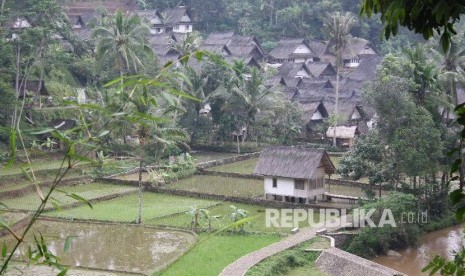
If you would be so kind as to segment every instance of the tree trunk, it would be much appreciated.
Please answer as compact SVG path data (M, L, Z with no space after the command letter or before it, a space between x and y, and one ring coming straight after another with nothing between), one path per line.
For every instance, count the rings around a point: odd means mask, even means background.
M143 160L141 155L141 157L139 167L139 173L138 184L139 188L138 201L138 224L142 224L142 187L143 189L142 182L142 176Z
M337 64L336 69L337 74L336 79L336 90L335 88L336 94L335 102L334 117L334 121L333 128L334 126L333 135L333 147L335 147L337 146L336 142L337 142L336 136L336 132L338 113L338 107L339 89L339 76L340 66L341 65Z

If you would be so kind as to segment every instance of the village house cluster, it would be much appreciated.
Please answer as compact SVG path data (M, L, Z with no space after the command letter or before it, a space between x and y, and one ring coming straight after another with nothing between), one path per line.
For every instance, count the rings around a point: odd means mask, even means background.
M262 48L257 38L250 35L238 35L231 31L221 33L212 33L206 36L200 49L221 55L226 61L242 60L248 65L275 72L266 82L267 87L280 87L286 97L301 108L306 126L301 137L317 141L332 139L335 132L338 146L351 147L356 136L365 133L375 122L376 116L371 108L363 104L360 97L364 82L374 79L377 65L381 62L381 58L370 42L364 39L353 37L343 52L343 69L340 76L338 111L338 125L336 131L326 123L334 112L336 93L336 80L335 55L326 41L308 40L301 38L282 38L268 54ZM150 25L150 33L149 42L160 63L177 62L182 54L172 44L181 43L195 28L195 22L188 8L183 5L163 10L137 10L134 4L121 2L101 2L106 4L105 9L110 13L120 9L129 14L137 14ZM101 19L102 13L90 2L77 2L68 4L67 15L74 34L83 41L90 41L92 27ZM28 28L33 25L33 20L26 18L15 18L10 25L12 29ZM188 64L199 73L202 69L202 64L195 59L191 59ZM39 85L40 96L50 99L45 87L45 82ZM81 90L79 101L85 101L85 94ZM208 105L201 112L208 115L209 110ZM30 84L26 87L35 87L37 84Z

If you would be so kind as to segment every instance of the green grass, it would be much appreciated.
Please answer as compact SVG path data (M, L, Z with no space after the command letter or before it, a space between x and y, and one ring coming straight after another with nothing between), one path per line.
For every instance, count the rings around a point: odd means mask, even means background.
M295 247L280 252L266 259L249 269L249 271L245 274L248 276L268 276L287 275L296 269L306 268L308 274L304 275L324 275L315 268L314 264L319 255L319 252L307 252L304 250L314 242L314 239L310 240L310 241L300 244ZM315 239L321 239L320 237L316 237Z
M267 227L265 218L266 214L265 212L266 207L257 205L232 203L228 202L226 202L208 208L211 216L220 216L217 220L213 219L211 222L211 226L212 230L217 230L227 226L232 223L231 216L232 208L229 206L233 205L239 208L247 211L249 217L254 217L254 220L245 226L245 231L250 232L275 233L288 234L293 227ZM147 223L162 226L168 226L172 227L190 229L191 217L187 214L182 213L171 216L158 218L145 222ZM200 229L207 231L209 226L208 219L199 219ZM308 227L309 225L308 220L299 223L299 227ZM313 220L318 221L318 212L315 212Z
M62 164L62 160L45 160L47 161L36 162L32 162L31 165L32 169L35 171L43 170L58 169L60 168ZM5 176L17 174L22 174L23 170L21 168L28 171L29 169L29 165L25 164L21 165L16 165L6 169L2 168L0 168L0 176Z
M170 184L166 186L168 188L196 192L220 195L243 197L259 197L263 196L263 180L236 178L232 178L216 176L205 176L197 175Z
M235 153L215 152L195 152L197 153L192 153L191 156L195 159L195 163L197 164L200 163L205 162L222 159L238 155Z
M97 183L90 183L92 184L75 185L77 186L60 187L59 190L69 193L74 193L88 200L113 194L133 191L137 191L136 187ZM1 202L11 209L34 210L40 205L40 200L38 194L34 192L22 197L7 199L3 199ZM77 202L76 200L58 191L53 191L52 197L58 201L60 205L64 205ZM49 188L44 188L43 193L45 194ZM50 203L47 207L53 207ZM89 211L88 206L86 211Z
M159 275L168 276L172 275L195 276L199 275L206 276L216 276L229 264L241 257L249 253L257 250L268 245L279 241L281 237L274 235L223 235L211 236L201 235L201 241L190 251L165 270Z
M253 159L245 160L214 167L210 168L210 170L217 171L246 174L251 174L253 173L255 168L258 161L258 157Z
M82 206L67 210L46 213L47 216L53 216L66 218L87 219L110 221L131 222L136 220L138 216L138 194L124 196L116 199L93 204L93 211L86 206ZM202 208L210 206L219 202L215 201L199 199L161 194L149 193L144 193L142 202L143 210L142 215L144 221L158 217L164 216L189 210L189 206L196 206Z

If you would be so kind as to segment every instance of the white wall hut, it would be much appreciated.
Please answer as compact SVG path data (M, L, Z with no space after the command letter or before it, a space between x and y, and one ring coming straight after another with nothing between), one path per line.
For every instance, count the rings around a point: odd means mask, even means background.
M280 200L285 202L308 203L318 201L323 199L324 191L324 178L325 174L331 174L335 172L335 168L325 150L300 147L291 147L282 146L278 147L272 147L268 148L261 153L258 163L253 174L264 176L264 193L266 199Z

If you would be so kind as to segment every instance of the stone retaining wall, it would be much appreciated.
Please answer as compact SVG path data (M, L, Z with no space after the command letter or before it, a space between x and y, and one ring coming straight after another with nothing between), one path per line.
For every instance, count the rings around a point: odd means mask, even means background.
M277 208L302 208L321 209L325 209L329 207L327 205L313 204L303 204L287 202L276 201L266 200L262 198L252 198L238 197L222 195L201 193L189 191L182 190L170 189L162 187L158 187L146 186L146 190L151 192L168 194L182 196L198 198L218 200L225 201L248 204L259 205L264 207ZM337 209L337 207L331 207Z
M326 178L325 181L326 184L345 185L344 186L354 187L365 188L369 187L371 186L369 184L354 181L339 179L330 179ZM371 187L374 189L372 190L377 190L379 189L379 185L373 184ZM384 190L390 190L386 188L387 187L381 186L381 189Z
M0 199L22 197L37 190L34 184L31 184L27 186L19 189L18 189L0 192ZM76 184L81 183L84 181L86 181L90 182L92 178L88 176L78 176L80 177L75 177L64 179L60 182L60 186L68 186ZM47 181L49 182L45 182L38 184L42 187L49 187L53 185L53 181Z
M258 175L249 174L245 174L226 172L219 171L203 170L201 169L195 174L200 175L209 175L213 176L230 177L240 178L251 179L263 179L263 177Z
M259 157L261 152L253 152L255 153L251 153L239 155L222 159L209 161L197 164L197 168L202 169L210 168L211 167L223 165L240 161L242 161Z
M367 276L392 276L394 275L399 276L406 275L392 269L365 259L344 251L337 248L330 248L322 252L316 261L316 267L322 272L329 276L358 276L362 275Z
M335 241L335 245L334 246L338 248L342 248L346 241L351 239L357 234L353 233L347 233L342 232L338 233L327 233L324 235L332 237Z

